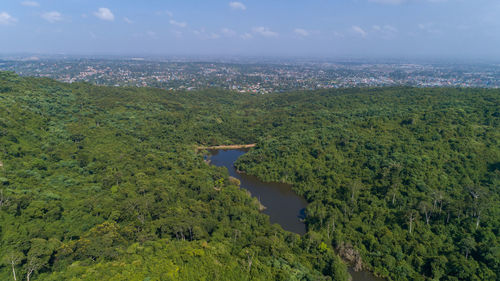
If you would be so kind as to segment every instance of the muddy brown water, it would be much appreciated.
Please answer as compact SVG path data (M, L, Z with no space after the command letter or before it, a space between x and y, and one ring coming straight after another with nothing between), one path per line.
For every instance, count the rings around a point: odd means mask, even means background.
M305 208L308 206L306 200L296 194L292 189L291 185L281 183L263 182L256 177L237 172L234 166L234 162L242 155L247 152L244 150L209 150L211 163L212 165L225 167L228 169L230 176L237 178L241 183L240 187L249 191L251 195L257 198L267 208L262 212L269 215L271 223L277 223L281 225L283 229L302 235L306 233L306 225L300 220L305 218Z
M237 172L234 166L234 162L249 150L245 149L234 149L232 150L207 150L210 154L209 158L212 165L228 168L230 176L238 179L241 183L240 187L246 189L267 208L262 212L269 215L271 223L278 223L285 230L302 235L306 233L306 226L302 221L305 217L305 208L308 206L306 200L299 196L292 190L292 186L287 184L261 181L257 177ZM384 281L384 279L376 277L371 273L367 271L354 272L350 267L349 272L352 277L352 281Z

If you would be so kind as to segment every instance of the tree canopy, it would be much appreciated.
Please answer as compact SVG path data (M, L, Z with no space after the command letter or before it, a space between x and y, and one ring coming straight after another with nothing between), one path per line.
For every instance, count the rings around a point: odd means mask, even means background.
M480 89L427 89L405 88L345 89L263 95L240 94L216 89L190 92L175 92L146 88L100 87L84 83L63 84L49 79L23 78L11 72L0 72L0 280L13 280L14 271L18 280L190 280L347 280L346 267L340 258L392 280L496 280L500 274L499 196L500 170L500 91ZM237 168L265 180L287 182L309 202L306 220L308 233L302 237L272 225L247 193L230 180L227 170L206 164L196 146L258 143L236 163Z

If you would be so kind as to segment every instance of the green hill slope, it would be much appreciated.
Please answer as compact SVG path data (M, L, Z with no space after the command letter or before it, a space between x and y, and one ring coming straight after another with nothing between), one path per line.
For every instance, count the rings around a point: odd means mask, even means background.
M267 217L259 213L257 204L243 191L229 183L227 171L205 164L202 156L193 149L197 144L238 142L249 138L236 128L228 129L216 121L223 112L235 95L210 92L188 96L156 90L94 87L87 84L64 84L44 79L21 78L14 74L2 72L0 76L0 160L4 165L0 169L0 250L2 257L0 280L12 280L12 263L19 279L24 281L29 273L32 280L305 280L337 277L341 280L346 277L345 267L331 250L319 249L321 240L285 232L278 226L270 224ZM225 185L220 191L214 189L215 181Z
M382 275L395 280L412 280L430 278L449 280L494 280L499 276L500 246L499 236L500 90L387 88L338 90L256 96L213 90L194 92L169 92L157 89L98 87L83 83L65 84L46 79L22 78L12 73L0 72L0 176L0 226L1 280L12 280L12 265L20 278L36 280L346 280L346 268L334 251ZM284 231L259 212L254 200L229 181L226 170L204 164L202 153L195 152L197 146L256 142L258 146L239 160L238 168L265 179L288 182L310 202L307 212L308 234L302 237ZM222 190L214 189L217 183L223 182Z

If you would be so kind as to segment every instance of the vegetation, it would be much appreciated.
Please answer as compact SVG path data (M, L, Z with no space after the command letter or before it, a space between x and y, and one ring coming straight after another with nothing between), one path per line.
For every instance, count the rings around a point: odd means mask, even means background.
M416 280L430 278L437 280L498 280L500 276L500 200L499 196L500 178L500 91L453 89L422 89L396 88L369 90L354 94L321 93L283 96L280 108L296 121L279 123L288 133L260 140L258 147L239 159L237 168L269 181L281 181L293 184L296 191L310 202L307 211L307 225L310 233L318 233L342 253L346 253L344 245L353 245L355 249L346 258L354 262L352 253L359 255L366 267L393 280ZM307 128L299 127L307 123Z
M291 280L346 279L346 268L331 249L321 247L320 237L301 236L283 231L278 225L270 225L268 218L260 213L253 199L229 180L227 170L208 165L203 160L203 155L196 152L196 145L242 142L250 132L238 133L238 129L222 123L222 117L240 122L245 117L222 116L222 109L234 109L235 94L210 92L191 95L170 93L152 89L97 87L86 84L64 84L45 79L21 78L14 74L3 72L0 76L0 146L2 166L0 170L0 251L3 263L0 269L0 280L14 280L14 271L18 280L236 280ZM199 102L205 94L205 102Z
M11 72L0 72L0 280L35 280L347 280L346 268L337 255L394 280L436 279L453 280L494 280L500 276L499 206L500 158L500 90L387 88L338 90L268 95L243 95L227 91L169 92L158 89L99 87L84 83L65 84L46 79L22 78ZM294 184L296 191L310 202L307 212L308 234L301 236L284 231L259 212L256 203L230 179L225 169L207 165L198 146L258 143L237 163L238 168L267 180L277 180Z

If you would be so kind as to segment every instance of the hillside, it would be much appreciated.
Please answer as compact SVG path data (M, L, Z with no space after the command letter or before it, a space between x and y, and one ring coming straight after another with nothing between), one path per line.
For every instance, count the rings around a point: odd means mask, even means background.
M147 88L99 87L84 83L64 84L47 79L22 78L11 72L0 72L0 226L1 280L12 280L12 266L21 280L81 280L347 280L346 268L337 254L347 258L347 252L358 253L364 267L392 280L422 280L429 278L448 280L494 280L500 276L499 194L500 172L500 91L479 89L431 89L397 88L351 89L264 95L251 95L219 90L173 92ZM238 168L263 179L293 183L296 191L310 202L306 222L309 232L302 237L272 225L247 193L232 184L225 169L207 165L197 147L257 143L238 163ZM222 182L222 189L213 189Z

